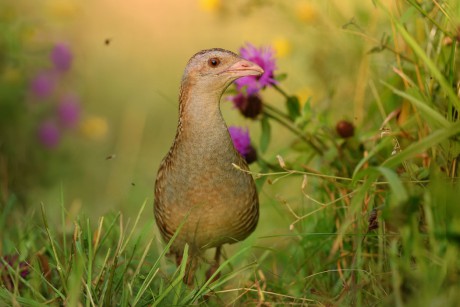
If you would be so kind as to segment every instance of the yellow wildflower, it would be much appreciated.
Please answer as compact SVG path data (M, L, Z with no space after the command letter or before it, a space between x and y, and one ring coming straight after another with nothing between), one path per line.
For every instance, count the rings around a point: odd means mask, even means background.
M289 41L285 38L278 38L274 40L273 39L272 45L275 50L277 57L284 57L288 55L291 51L291 45Z
M301 87L296 93L296 94L299 99L299 101L302 108L309 98L313 96L313 90L309 87Z
M316 9L313 5L309 3L302 2L297 4L296 9L296 14L299 20L306 23L311 23L315 21L317 17L317 13Z
M84 136L89 137L87 138L98 140L96 139L101 139L106 136L106 135L108 131L108 125L106 119L98 116L90 116L84 120L81 124L80 129Z
M201 9L208 12L214 12L218 10L221 6L221 1L219 0L200 0L199 3Z
M47 12L50 16L60 20L68 20L68 19L73 17L78 13L79 9L78 5L77 5L76 1L72 0L48 0L46 3L45 8Z

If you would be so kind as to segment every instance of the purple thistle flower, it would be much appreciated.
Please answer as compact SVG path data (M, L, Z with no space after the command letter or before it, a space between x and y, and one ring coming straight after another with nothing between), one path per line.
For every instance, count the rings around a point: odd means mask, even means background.
M52 94L56 85L56 82L55 77L53 73L49 71L42 71L38 73L35 76L32 80L30 84L30 89L33 94L40 98L45 98Z
M80 118L80 105L77 95L68 94L62 97L57 108L57 112L59 120L62 126L66 128L74 128L77 124Z
M52 62L57 70L63 72L69 70L71 66L73 58L73 55L68 45L61 43L55 45L51 52L50 57Z
M256 152L251 143L248 129L243 128L235 126L227 127L234 145L238 152L246 159L247 163L253 163L257 158Z
M240 90L244 87L246 87L246 92L249 96L255 94L265 87L273 85L278 82L274 79L274 71L276 68L276 61L274 57L275 51L270 47L263 47L257 48L253 45L247 42L246 47L242 47L240 50L240 55L245 59L253 62L257 64L264 69L264 73L260 76L248 76L235 80L238 90Z
M39 126L38 131L38 137L43 146L47 148L53 148L57 146L60 140L61 135L58 127L54 121L48 120L49 121L45 121Z

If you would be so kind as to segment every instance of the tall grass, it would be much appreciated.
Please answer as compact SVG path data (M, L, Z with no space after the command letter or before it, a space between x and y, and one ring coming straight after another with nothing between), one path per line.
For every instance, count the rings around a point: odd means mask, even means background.
M380 1L374 0L375 8L384 15L390 33L366 56L383 58L392 70L374 77L365 84L371 94L366 106L378 114L369 114L369 121L383 116L381 122L369 123L353 138L340 141L325 125L299 121L293 123L296 133L303 130L311 135L313 128L317 144L330 148L324 155L296 144L283 152L284 158L275 153L254 174L264 193L270 195L271 186L296 183L300 198L264 197L263 211L270 204L290 223L289 232L275 232L258 240L256 244L241 243L239 250L228 256L219 269L221 276L216 282L205 281L199 276L193 289L183 286L184 264L177 268L166 256L169 244L164 247L157 237L154 222L141 225L139 219L148 203L144 203L135 222L126 221L121 213L104 216L96 222L82 215L71 221L66 208L62 208L61 225L54 225L49 222L44 204L39 212L29 212L24 216L13 210L15 199L10 196L0 215L0 253L19 255L19 260L11 263L3 258L0 263L1 280L0 301L8 305L128 306L205 304L210 305L230 305L369 306L457 306L460 299L460 187L458 176L460 147L458 45L460 38L460 6L454 1L414 1L398 2L391 9ZM357 30L344 29L343 35L367 36ZM312 116L307 104L298 116ZM21 266L26 261L29 274L23 278ZM263 135L261 146L266 149L267 135ZM311 166L320 165L319 171Z

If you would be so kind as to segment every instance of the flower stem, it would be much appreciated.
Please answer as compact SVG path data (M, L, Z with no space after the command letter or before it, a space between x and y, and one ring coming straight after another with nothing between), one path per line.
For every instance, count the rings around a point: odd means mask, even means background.
M287 99L291 97L290 95L286 93L283 89L281 89L278 85L274 84L273 87L276 91L277 91Z
M264 103L264 109L267 109L275 113L287 121L288 121L290 125L296 128L298 132L302 135L304 135L304 133L298 129L293 121L289 116L277 108L271 105ZM323 149L320 149L321 152L327 149L327 147L323 141L319 138L311 135L309 136L310 142L310 143L313 142L313 139L317 141L322 148ZM279 89L280 92L285 93L282 95L287 95L283 90ZM300 135L297 132L296 135Z
M317 145L313 143L310 136L307 138L303 132L301 131L291 123L290 122L286 122L286 120L281 119L278 115L269 108L265 108L263 112L264 114L270 118L271 118L292 132L311 147L319 156L323 155L322 151Z
M263 107L266 108L289 121L291 121L292 122L290 117L277 108L265 103L264 102Z

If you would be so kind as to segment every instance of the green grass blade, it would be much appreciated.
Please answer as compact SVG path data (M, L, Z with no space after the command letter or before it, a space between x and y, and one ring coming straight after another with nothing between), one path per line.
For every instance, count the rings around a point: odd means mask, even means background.
M179 274L168 286L167 288L162 291L160 295L155 301L152 306L158 306L172 290L178 286L177 293L180 293L180 289L183 282L183 278L184 278L189 255L188 250L189 252L189 247L187 243L184 250L183 255L183 256L180 267ZM174 300L175 301L174 305L178 304L177 303L178 298L178 294L177 294Z
M41 208L42 218L44 225L52 251L56 264L56 268L60 277L62 285L63 285L65 291L67 290L66 287L66 279L63 272L64 269L59 259L53 236L51 234L46 217L45 212L44 205L45 204L41 203Z
M356 178L358 174L358 173L365 164L377 154L381 151L387 148L392 145L392 138L390 137L385 137L375 146L371 149L367 155L362 158L356 166L353 173L353 181L356 182Z
M449 127L437 130L432 133L426 137L417 142L410 145L405 149L398 153L392 156L384 162L383 162L381 166L391 168L396 166L402 163L406 160L412 158L416 155L438 144L459 133L460 133L460 122L456 122L455 124L451 124Z
M390 18L394 24L397 30L401 35L406 42L412 49L417 56L423 61L432 75L439 83L441 87L447 95L450 100L457 110L460 110L460 103L459 99L446 79L438 68L436 64L433 62L419 45L413 36L411 36L404 26L379 0L374 0L387 14Z
M139 211L134 224L133 225L131 231L127 237L125 241L123 246L121 247L120 252L121 253L125 250L130 240L133 235L137 225L144 210L147 203L147 198L143 203Z
M409 101L429 120L433 121L438 125L442 127L449 127L449 121L426 103L407 93L403 91L399 90L387 83L383 81L380 82L390 89L396 94L401 97Z
M191 304L204 295L209 291L215 287L213 285L210 289L210 285L212 281L222 270L225 267L235 259L242 255L243 254L251 248L251 246L248 246L243 248L229 258L220 265L219 267L209 279L196 291L192 292L182 300L180 304L183 305Z
M189 213L185 216L185 217L172 237L164 248L161 253L157 258L155 262L152 266L146 278L140 288L133 301L133 305L136 305L146 291L156 275L159 269L159 265L160 261L166 254L169 251L170 247L178 235L186 221L188 219Z
M407 200L409 196L399 176L392 170L388 168L379 166L380 167L371 167L361 171L357 177L358 178L367 176L371 174L377 174L379 173L384 176L393 193L394 198L397 203L401 203Z

